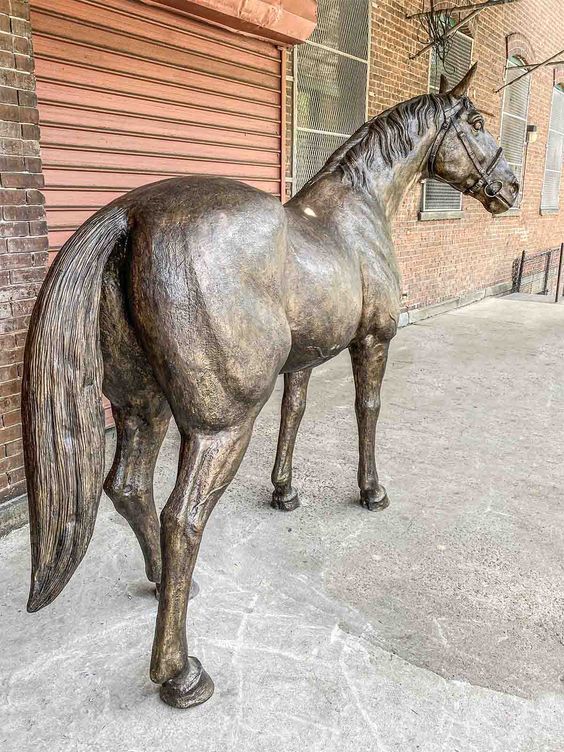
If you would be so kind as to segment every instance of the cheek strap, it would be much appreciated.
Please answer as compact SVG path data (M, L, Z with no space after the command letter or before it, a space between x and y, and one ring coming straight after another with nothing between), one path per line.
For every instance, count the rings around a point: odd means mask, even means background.
M459 125L458 118L464 105L462 103L456 110L448 115L443 109L443 122L431 147L428 160L428 172L429 176L442 182L448 182L434 174L437 155L450 128L454 127L458 138L461 142L472 164L478 173L478 177L469 187L464 190L464 194L469 194L474 196L483 190L486 196L490 198L496 197L510 209L511 205L501 194L503 183L498 180L492 181L489 177L499 162L503 153L501 146L485 169L484 169L465 133Z

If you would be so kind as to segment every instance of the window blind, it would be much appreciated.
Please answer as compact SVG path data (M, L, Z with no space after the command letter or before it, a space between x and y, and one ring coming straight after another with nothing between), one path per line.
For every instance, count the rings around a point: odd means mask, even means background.
M541 205L541 209L555 210L559 209L560 188L562 167L564 155L564 88L559 85L554 88L553 93L551 113L547 146L545 169Z
M530 77L528 76L504 89L500 143L504 151L505 157L521 185L523 181L523 169L527 129L527 124L530 84ZM523 64L519 57L510 57L507 62L506 77L506 83L513 81L523 73L523 68L515 67ZM520 206L522 198L521 192L515 203L516 207Z
M445 75L451 87L461 80L471 66L473 41L470 36L462 32L456 32L453 37L451 46L443 64L433 48L430 60L429 87L430 93L438 93L441 74ZM434 180L428 180L424 183L422 206L423 211L459 211L462 207L462 197L461 193L447 184Z

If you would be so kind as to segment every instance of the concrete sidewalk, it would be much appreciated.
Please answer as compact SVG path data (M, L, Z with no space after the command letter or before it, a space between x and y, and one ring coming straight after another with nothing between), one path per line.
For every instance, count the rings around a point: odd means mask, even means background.
M278 424L279 388L259 419L251 446L238 476L218 506L206 530L196 574L200 590L189 611L189 643L216 683L215 696L202 707L180 712L162 704L147 675L156 604L143 577L142 559L132 534L104 498L90 551L71 583L53 605L33 616L24 612L29 573L27 528L0 539L0 749L4 752L76 751L131 752L228 752L564 752L564 578L563 555L564 307L503 299L490 299L401 330L392 346L379 432L379 467L392 504L384 513L369 513L356 504L356 439L351 371L346 354L315 371L294 461L303 507L288 515L267 506ZM178 436L171 430L161 455L156 479L157 497L162 504L173 483Z

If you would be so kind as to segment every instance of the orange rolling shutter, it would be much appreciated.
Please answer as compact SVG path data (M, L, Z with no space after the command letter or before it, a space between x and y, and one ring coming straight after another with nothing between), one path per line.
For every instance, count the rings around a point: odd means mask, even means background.
M280 195L281 161L281 52L274 44L245 36L133 0L32 0L31 5L46 203L51 250L55 253L66 239L92 212L127 190L146 183L181 174L212 174L235 178Z
M281 192L281 140L282 56L275 44L248 37L135 0L31 0L31 11L48 228L52 256L87 217L120 194L139 185L182 174L210 174L236 178L280 196ZM106 403L107 421L111 417Z

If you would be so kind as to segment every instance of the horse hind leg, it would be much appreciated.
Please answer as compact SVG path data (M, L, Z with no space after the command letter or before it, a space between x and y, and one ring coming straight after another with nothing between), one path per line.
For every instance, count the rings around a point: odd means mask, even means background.
M214 507L235 475L250 440L254 418L252 414L243 423L210 433L197 431L182 432L179 469L175 487L161 515L162 529L163 573L151 665L151 680L161 684L161 699L174 707L185 708L205 702L213 693L215 686L198 659L188 655L186 632L186 617L191 581L205 525Z
M104 489L120 515L126 519L138 539L144 558L147 578L158 586L161 576L160 527L153 496L153 477L156 460L170 420L170 411L168 403L156 381L127 316L120 271L123 265L123 248L107 264L103 281L100 312L100 336L104 367L104 392L111 402L116 429L116 450L113 464L104 483Z
M115 421L117 436L116 451L113 463L104 484L104 490L110 498L119 514L126 519L133 531L140 545L145 563L145 569L148 580L155 583L158 590L161 578L160 527L153 496L153 475L158 454L168 426L170 413L167 405L147 401L143 404L122 406L112 404L112 411Z
M299 496L292 486L292 467L293 453L298 430L305 410L307 390L312 369L305 369L300 371L284 374L284 390L281 409L281 420L275 464L272 473L271 478L274 489L272 497L271 506L284 511L291 511L299 507Z

